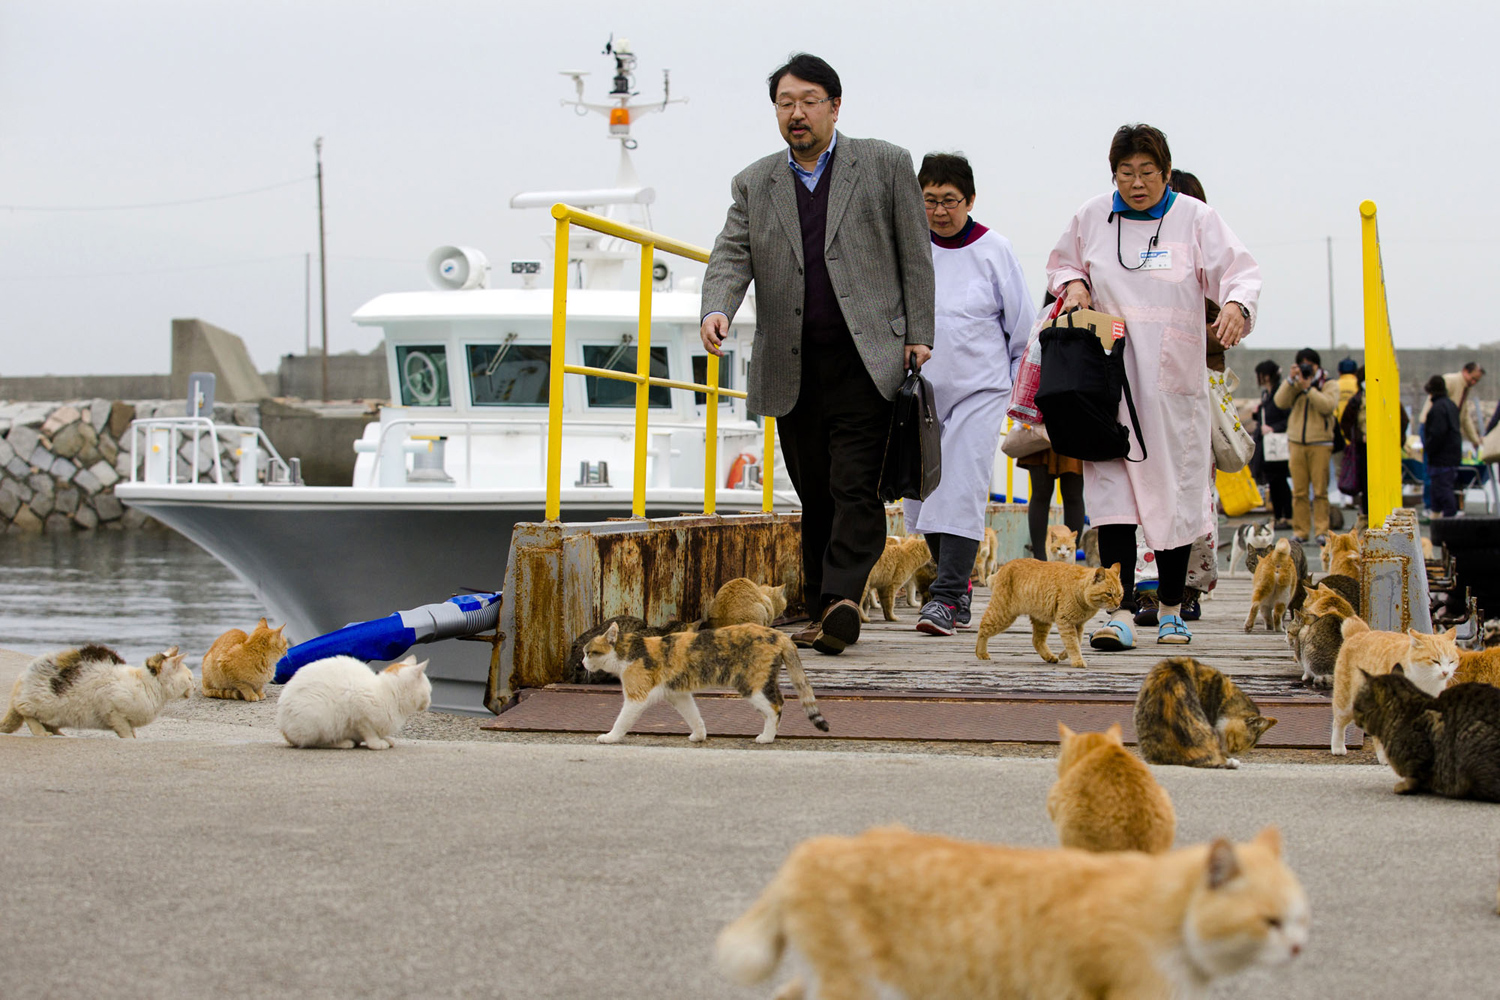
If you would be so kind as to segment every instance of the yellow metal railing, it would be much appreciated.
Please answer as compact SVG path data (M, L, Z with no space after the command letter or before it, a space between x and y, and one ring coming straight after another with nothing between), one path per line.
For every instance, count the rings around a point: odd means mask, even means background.
M1391 511L1402 506L1401 487L1401 464L1402 446L1400 426L1401 406L1399 373L1390 328L1374 201L1366 200L1360 206L1362 238L1365 339L1365 386L1368 525L1382 526Z
M704 514L714 514L716 507L719 396L745 399L746 392L719 387L719 356L707 354L705 384L653 377L650 373L651 319L654 255L656 249L706 264L710 254L702 248L559 203L550 210L556 222L549 405L546 520L559 520L561 483L563 374L577 374L636 383L632 515L645 516L646 465L648 437L649 389L654 386L704 393L707 398L705 436ZM570 224L638 244L641 248L636 372L630 373L565 363L566 315ZM762 508L769 513L773 507L775 418L764 417L764 431Z

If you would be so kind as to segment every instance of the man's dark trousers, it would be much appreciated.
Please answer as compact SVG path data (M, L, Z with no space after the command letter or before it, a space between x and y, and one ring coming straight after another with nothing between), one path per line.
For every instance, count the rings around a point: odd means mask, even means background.
M893 404L882 397L869 375L848 333L831 344L819 344L804 336L800 393L793 411L778 420L777 429L790 478L802 502L801 534L804 575L804 600L809 614L817 621L826 606L843 598L860 602L867 577L883 550L887 531L884 505L877 492Z

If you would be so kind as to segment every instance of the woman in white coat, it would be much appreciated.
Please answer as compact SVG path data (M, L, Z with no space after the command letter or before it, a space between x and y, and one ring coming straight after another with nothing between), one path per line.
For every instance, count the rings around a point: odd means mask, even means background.
M970 576L983 536L993 467L1014 376L1022 358L1035 314L1030 295L1010 242L969 216L976 197L972 168L961 154L927 154L918 173L931 230L936 288L936 328L932 356L921 372L931 382L941 425L942 475L939 487L924 501L906 501L905 519L908 528L925 536L939 571L915 628L928 634L948 635L969 625L972 590Z
M1211 422L1205 372L1206 335L1205 298L1222 306L1213 330L1225 349L1237 343L1252 328L1261 285L1258 264L1212 207L1170 190L1171 154L1164 134L1149 125L1126 125L1117 130L1108 153L1116 191L1090 199L1076 213L1048 260L1048 287L1063 300L1065 309L1090 307L1125 318L1125 363L1147 452L1145 460L1084 463L1085 499L1092 523L1097 526L1101 564L1121 563L1125 600L1089 641L1095 649L1114 650L1134 647L1133 617L1138 608L1133 587L1137 526L1156 555L1159 574L1158 643L1181 644L1192 640L1179 612L1192 541L1211 531L1213 514L1204 499L1212 475ZM1121 423L1130 424L1122 403Z

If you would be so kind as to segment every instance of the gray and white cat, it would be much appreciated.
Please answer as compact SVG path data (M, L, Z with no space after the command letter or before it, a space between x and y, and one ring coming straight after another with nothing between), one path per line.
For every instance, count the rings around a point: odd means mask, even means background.
M376 673L361 660L346 656L334 656L302 666L283 689L278 702L275 725L292 747L349 749L360 743L373 750L384 750L394 745L393 735L400 730L410 716L429 709L431 701L431 683L425 673L427 662L417 663L413 655Z
M0 722L0 732L14 733L24 722L35 735L60 735L63 728L112 730L123 738L134 738L136 728L152 723L169 700L189 697L194 679L176 646L148 658L144 666L129 666L117 652L103 645L92 644L34 658L14 684L8 712Z
M1286 630L1287 639L1296 660L1303 670L1301 681L1314 688L1331 689L1337 657L1343 641L1341 629L1343 618L1333 614L1317 615L1298 609Z
M1247 562L1247 554L1252 549L1258 550L1262 553L1269 552L1275 540L1273 524L1270 520L1257 523L1248 523L1238 526L1232 534L1231 551L1227 572L1231 576L1235 576L1235 567L1237 563L1246 562L1247 570L1253 572L1253 564Z

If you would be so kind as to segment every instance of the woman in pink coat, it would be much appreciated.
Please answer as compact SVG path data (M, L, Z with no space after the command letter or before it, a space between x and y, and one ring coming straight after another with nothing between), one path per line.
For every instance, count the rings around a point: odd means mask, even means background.
M1125 363L1148 455L1144 461L1119 460L1084 464L1085 503L1098 533L1100 564L1121 563L1125 598L1108 622L1090 636L1091 647L1102 650L1132 649L1137 525L1156 556L1159 574L1158 643L1183 644L1192 640L1179 612L1192 541L1210 531L1213 515L1203 501L1212 474L1211 416L1205 371L1206 332L1205 297L1222 305L1214 331L1226 349L1239 342L1253 325L1261 283L1258 265L1212 207L1169 189L1171 158L1165 135L1149 125L1126 125L1117 130L1108 153L1116 191L1089 200L1076 213L1048 260L1048 288L1064 301L1064 309L1093 308L1126 319ZM1129 417L1122 403L1120 420L1129 427Z

